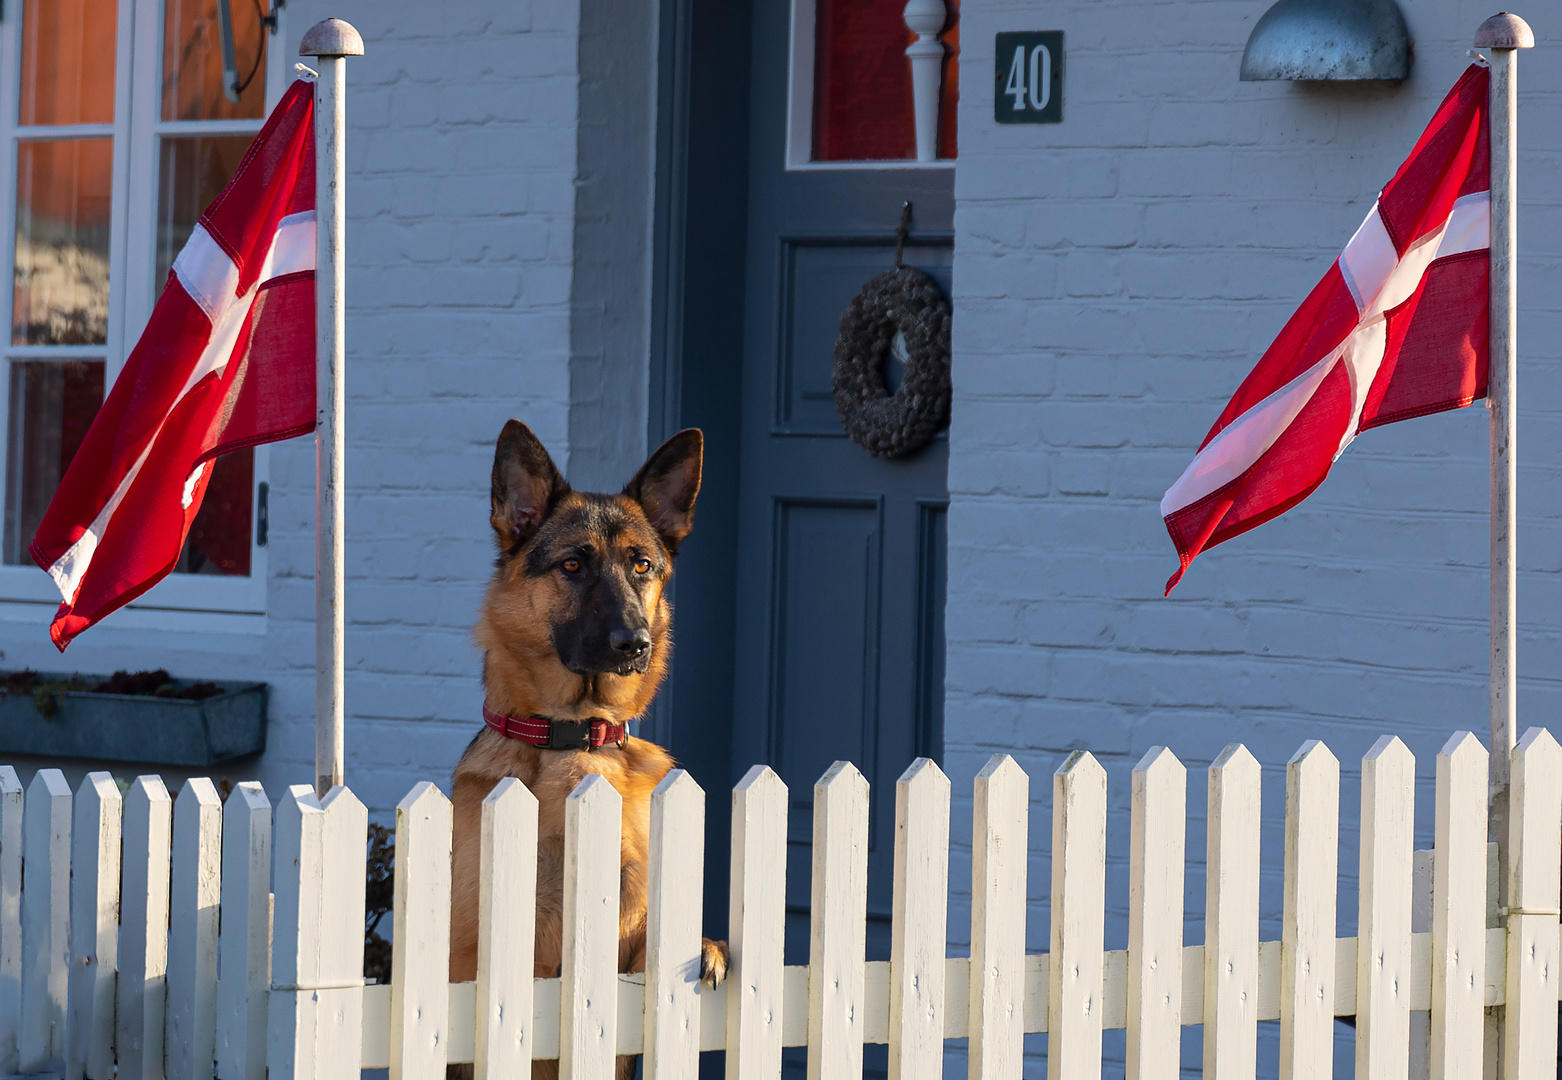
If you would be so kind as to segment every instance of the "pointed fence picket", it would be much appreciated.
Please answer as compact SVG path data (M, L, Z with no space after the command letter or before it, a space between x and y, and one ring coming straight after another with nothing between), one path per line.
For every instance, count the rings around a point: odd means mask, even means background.
M1436 811L1431 900L1432 969L1429 1027L1429 1080L1457 1080L1482 1074L1486 975L1486 898L1488 754L1474 734L1462 731L1449 739L1438 755L1436 765Z
M1179 1075L1182 1015L1184 858L1187 780L1185 769L1168 748L1156 747L1147 752L1132 773L1130 884L1127 1008L1127 1075L1130 1080L1174 1080Z
M208 778L192 778L181 788L173 810L171 912L169 925L165 1062L167 1080L213 1080L215 1059L222 804L215 787Z
M114 1073L114 1000L117 970L121 867L122 797L109 772L92 772L85 778L75 797L71 866L72 880L70 901L72 968L69 992L67 1080L112 1080Z
M769 767L755 765L734 788L732 803L732 877L729 919L731 965L728 978L726 1040L729 1080L768 1080L778 1072L783 1044L786 831L789 806L786 784Z
M1048 987L1048 1080L1100 1075L1101 1067L1105 959L1103 953L1105 887L1106 773L1094 757L1076 750L1054 774L1053 793L1052 923Z
M1202 1015L1204 1029L1203 1070L1206 1080L1228 1080L1256 1075L1256 1044L1259 997L1259 883L1261 812L1261 767L1245 746L1227 745L1208 771L1206 898Z
M1414 762L1409 750L1399 739L1385 736L1376 742L1362 762L1357 981L1356 1076L1364 1080L1386 1080L1406 1076L1409 1066L1409 1030L1411 975L1411 895L1414 840Z
M689 774L675 768L660 782L651 797L645 989L643 1074L647 1080L670 1080L697 1076L701 1026L700 964L702 952L703 844L689 842L690 837L704 837L704 792Z
M267 1053L270 1080L322 1080L356 1075L362 1069L364 1016L363 925L366 882L364 868L368 813L348 788L336 786L320 801L312 785L294 785L288 789L275 811L274 838L276 889ZM388 1040L388 1024L378 1028Z
M216 1074L222 1080L265 1080L267 1010L271 977L271 878L272 808L261 784L246 781L237 786L224 804L221 858L221 923L219 932L218 1019L216 1038Z
M124 799L123 826L123 857L116 1013L116 1057L119 1077L125 1080L154 1080L162 1075L164 1061L172 819L172 801L160 777L140 776L132 783Z
M888 1048L890 1080L907 1080L934 1075L941 1070L945 1037L946 949L951 783L933 760L919 757L897 780Z
M1336 915L1338 844L1339 762L1321 742L1308 741L1288 763L1285 834L1283 935L1281 949L1280 1022L1280 1080L1328 1080L1332 1074L1336 985Z
M735 1080L777 1076L784 1047L807 1047L811 1077L858 1076L865 1043L888 1043L894 1080L939 1074L947 1040L967 1038L970 1077L1012 1080L1024 1074L1024 1035L1046 1031L1050 1080L1101 1076L1103 1029L1126 1029L1128 1077L1167 1080L1177 1075L1183 1026L1204 1025L1204 1075L1229 1080L1255 1076L1257 1024L1279 1021L1282 1077L1329 1077L1337 1015L1355 1016L1358 1077L1476 1076L1490 1059L1488 1013L1501 1023L1503 1078L1533 1080L1555 1075L1562 932L1562 749L1546 730L1529 730L1511 756L1509 908L1494 910L1486 838L1487 754L1472 734L1458 733L1437 754L1435 848L1413 853L1415 760L1399 739L1381 738L1362 761L1358 937L1335 934L1340 764L1322 743L1308 742L1287 764L1282 940L1259 942L1260 766L1242 746L1227 746L1207 771L1208 853L1203 944L1182 940L1188 774L1169 748L1153 747L1132 771L1127 950L1104 949L1107 780L1093 756L1077 751L1053 774L1050 950L1026 955L1029 777L1010 756L994 756L973 785L971 957L946 955L951 785L933 761L917 760L897 781L891 961L865 962L869 781L849 763L835 763L814 787L813 890L809 964L783 966L788 789L770 768L753 768L733 792L729 981L717 990L700 984L704 793L686 773L673 771L651 796L645 971L622 972L618 943L621 798L603 776L589 775L565 801L563 970L538 978L533 967L538 803L518 780L504 780L482 804L478 982L449 983L451 804L433 784L418 784L397 809L393 975L390 986L363 986L362 928L367 811L348 789L289 788L274 810L258 784L240 785L222 806L208 781L190 780L175 802L156 776L137 777L123 797L108 774L91 774L73 796L58 771L41 770L24 791L13 768L0 772L0 1070L41 1067L78 1080L323 1078L388 1066L394 1077L439 1079L448 1063L474 1062L479 1080L526 1075L533 1060L557 1059L565 1080L609 1080L621 1056L644 1053L647 1080L695 1080L701 1050L725 1049ZM1412 1011L1429 1020L1413 1037Z
M538 805L535 797L517 778L504 778L484 800L481 808L479 941L475 998L475 1080L496 1080L529 1075L533 1053L534 937L538 823Z
M618 986L619 892L622 799L604 776L591 774L566 798L561 987L563 1006L560 1029L559 1073L562 1080L612 1080L616 1064Z
M1505 1080L1534 1075L1556 1068L1559 940L1559 888L1562 883L1562 748L1545 729L1532 728L1520 739L1512 755L1510 783L1510 828L1507 926L1506 1003L1502 1060Z
M1025 983L1026 864L1028 849L1028 813L1029 779L1009 755L994 755L977 775L974 786L972 868L971 954L968 977L969 1076L974 1080L985 1080L1017 1074L1023 1057L1024 1013L1013 1005L1022 1000ZM1054 923L1054 952L1060 923Z
M66 1050L66 1022L69 962L69 925L70 845L72 792L58 769L39 769L26 792L23 828L23 889L21 910L23 930L21 1025L18 1040L19 1072L26 1073L63 1071Z
M449 1049L449 966L452 824L451 802L431 782L418 783L396 808L392 941L397 942L392 961L389 1073L391 1080L442 1080Z
M845 1080L862 1075L864 1005L869 792L867 782L850 762L836 762L814 786L814 819L808 1019L808 1080Z

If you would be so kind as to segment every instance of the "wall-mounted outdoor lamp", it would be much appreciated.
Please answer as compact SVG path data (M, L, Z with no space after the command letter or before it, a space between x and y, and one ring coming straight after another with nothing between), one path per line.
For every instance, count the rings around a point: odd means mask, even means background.
M1408 77L1411 59L1406 23L1395 0L1278 0L1259 20L1247 42L1240 69L1241 81L1282 80L1329 81L1398 81Z
M230 102L237 103L240 99L240 79L235 57L235 42L230 0L217 0L216 7L223 71L222 83L224 95Z
M235 45L235 29L232 12L231 0L215 0L220 50L223 68L222 75L222 86L224 95L230 102L238 103L243 92L258 73L264 52L264 44L257 44L254 61L248 76L241 78L237 65ZM271 0L268 11L263 10L256 0L256 8L261 27L266 27L273 36L277 33L279 24L278 15L286 0Z

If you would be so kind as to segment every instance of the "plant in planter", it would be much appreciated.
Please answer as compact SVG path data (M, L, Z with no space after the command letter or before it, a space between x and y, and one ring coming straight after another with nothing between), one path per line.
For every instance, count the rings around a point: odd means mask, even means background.
M261 752L265 745L266 686L262 683L177 680L164 670L133 672L119 671L108 677L31 671L0 673L4 686L0 698L0 753L69 757L203 767Z
M368 830L366 879L364 976L384 985L391 982L392 946L376 931L382 919L392 911L394 898L394 833L384 826L370 823Z

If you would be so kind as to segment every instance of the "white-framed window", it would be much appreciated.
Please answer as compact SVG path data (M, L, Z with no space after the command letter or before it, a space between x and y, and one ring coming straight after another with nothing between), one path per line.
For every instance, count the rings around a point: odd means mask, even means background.
M145 325L172 263L205 206L224 186L285 86L285 70L266 16L273 0L0 0L0 244L11 284L0 289L0 420L4 425L0 502L4 512L0 548L0 601L58 602L60 595L26 550L66 466ZM176 571L132 606L197 611L263 612L267 553L257 534L268 454L260 448L221 457ZM233 77L226 76L220 14L231 13Z
M959 0L792 0L788 68L788 107L785 160L787 170L919 168L952 168L956 157L956 108L959 85Z

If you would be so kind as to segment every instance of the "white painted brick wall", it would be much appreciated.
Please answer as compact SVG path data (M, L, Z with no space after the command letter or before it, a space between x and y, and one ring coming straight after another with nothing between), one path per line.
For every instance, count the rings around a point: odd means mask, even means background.
M417 779L444 780L480 722L480 660L470 630L493 560L487 500L493 441L509 416L526 419L561 461L567 458L569 310L575 194L578 6L573 0L485 0L436 5L416 0L294 0L286 10L293 39L320 17L340 15L364 32L366 55L349 66L349 224L347 602L347 777L374 810L390 809ZM274 694L265 779L308 775L313 757L313 451L305 440L277 452L293 466L273 490L273 558L283 557L292 571L272 576L266 674Z
M1129 770L1151 745L1169 744L1190 767L1190 857L1203 859L1205 766L1226 742L1245 741L1266 765L1264 910L1278 913L1284 762L1306 737L1325 738L1344 763L1342 874L1353 880L1360 757L1382 732L1405 736L1426 779L1417 818L1423 847L1431 842L1430 779L1435 751L1452 730L1487 726L1486 413L1481 407L1368 432L1349 449L1328 481L1302 508L1200 557L1170 600L1160 593L1177 560L1156 508L1229 396L1351 234L1459 72L1474 29L1497 5L1445 0L1402 2L1416 48L1413 77L1402 88L1238 82L1241 47L1269 0L1063 1L963 0L956 245L946 741L947 767L960 794L953 834L969 844L969 780L991 752L1012 750L1033 777L1029 948L1047 948L1051 772L1073 748L1093 749L1110 771L1108 947L1126 944ZM1541 45L1521 59L1520 725L1553 724L1562 697L1562 444L1562 195L1562 27L1549 7L1528 5ZM993 35L1002 30L1066 31L1064 123L1054 126L997 126L993 120ZM950 869L962 895L949 925L957 948L968 932L967 852ZM1340 902L1340 932L1354 933L1355 897L1348 884ZM1189 908L1202 911L1203 873L1188 873ZM1189 1029L1185 1063L1198 1062L1198 1029ZM1339 1064L1348 1070L1350 1042L1342 1036ZM1202 922L1192 918L1188 940L1202 941ZM1107 1049L1121 1063L1121 1035Z

